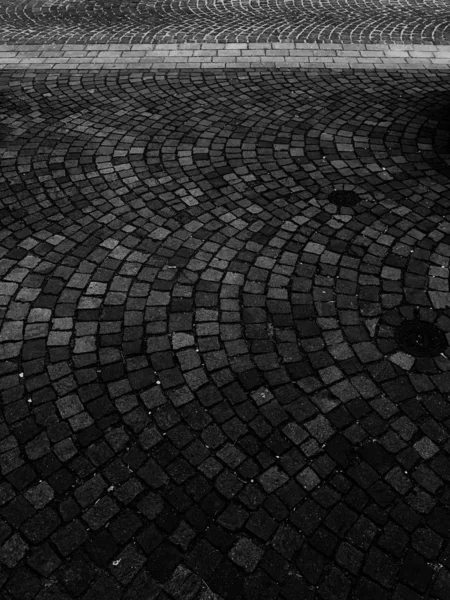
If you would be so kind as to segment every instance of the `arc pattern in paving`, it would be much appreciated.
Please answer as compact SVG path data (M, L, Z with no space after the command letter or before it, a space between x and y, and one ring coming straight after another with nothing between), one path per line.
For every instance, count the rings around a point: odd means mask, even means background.
M103 2L88 0L82 2L29 0L5 0L0 9L1 38L4 43L129 43L224 42L268 42L289 41L304 42L448 44L450 40L450 13L447 0L331 0L275 1L267 0L199 2L187 1L110 0Z
M408 355L395 346L395 327L416 315L435 324L450 342L450 205L448 96L450 78L442 73L221 72L187 71L179 72L9 73L9 88L1 92L6 115L1 134L1 296L3 321L0 331L2 414L0 433L0 506L6 541L0 554L6 598L35 597L38 593L89 599L106 591L117 599L153 586L172 598L183 591L202 598L299 598L428 597L442 600L448 592L449 544L448 456L450 349L430 359ZM334 189L355 190L362 200L357 206L338 209L327 200Z

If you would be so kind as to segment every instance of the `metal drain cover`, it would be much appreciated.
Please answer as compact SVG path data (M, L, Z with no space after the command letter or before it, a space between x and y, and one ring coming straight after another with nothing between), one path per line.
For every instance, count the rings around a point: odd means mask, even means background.
M417 319L406 320L401 323L398 328L395 335L396 340L400 348L405 352L416 357L435 357L442 353L447 347L447 342L445 334L434 325L428 322Z
M336 190L331 192L328 198L331 203L339 206L348 207L353 206L359 203L360 199L358 195L354 191L348 190Z

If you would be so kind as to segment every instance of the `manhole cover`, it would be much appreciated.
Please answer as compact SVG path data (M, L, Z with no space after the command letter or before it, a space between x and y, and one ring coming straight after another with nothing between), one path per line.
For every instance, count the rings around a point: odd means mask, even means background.
M396 332L396 340L400 348L405 352L413 356L420 357L435 357L442 353L447 347L447 342L445 334L439 329L431 323L417 319L403 321L399 326Z
M358 195L354 191L348 190L335 190L330 194L328 198L330 202L338 206L342 206L347 207L353 206L359 203L360 199Z

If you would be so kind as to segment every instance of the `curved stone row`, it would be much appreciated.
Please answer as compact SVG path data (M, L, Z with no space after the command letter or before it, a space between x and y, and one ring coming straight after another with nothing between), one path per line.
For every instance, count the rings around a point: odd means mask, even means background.
M9 0L2 5L0 20L3 24L2 43L123 43L127 44L146 43L202 42L271 42L286 41L307 42L444 44L449 42L449 9L445 0L397 0L393 2L349 0L320 1L316 0L275 2L268 0L244 2L234 0L230 2L150 2L142 0L127 2L121 0L72 2L28 0Z
M177 577L189 571L197 588L227 599L286 598L341 599L427 597L443 600L448 592L450 348L428 358L407 353L397 342L397 326L416 317L433 323L450 343L449 230L448 76L441 74L362 74L270 72L207 73L198 71L150 73L130 72L11 74L11 89L4 94L7 130L1 141L1 332L0 514L4 544L0 554L5 598L99 597L107 591L118 599L153 583L177 599ZM338 207L328 200L332 190L355 190L361 201L353 207Z

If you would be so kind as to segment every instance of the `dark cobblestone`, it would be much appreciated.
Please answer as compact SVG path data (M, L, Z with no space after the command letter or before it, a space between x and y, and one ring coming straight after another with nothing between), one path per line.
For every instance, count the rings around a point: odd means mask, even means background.
M450 258L448 76L442 73L398 73L258 71L185 72L10 72L5 116L12 133L1 139L0 262L0 473L0 586L6 599L174 598L200 600L290 598L361 600L365 598L447 600L449 585L449 395L450 351L426 360L398 350L394 327L418 315L450 336L449 262ZM327 201L332 189L355 189L362 199L356 207L338 209Z

